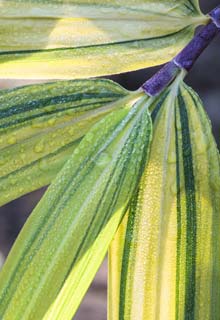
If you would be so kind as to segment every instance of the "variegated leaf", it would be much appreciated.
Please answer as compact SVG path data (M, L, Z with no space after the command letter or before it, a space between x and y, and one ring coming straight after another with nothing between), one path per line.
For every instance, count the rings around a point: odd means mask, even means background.
M116 237L112 244L110 252L109 299L109 320L154 320L174 320L195 319L218 320L220 312L220 270L219 266L220 256L220 173L219 153L211 131L210 123L198 97L192 89L188 88L185 84L176 82L164 93L160 96L160 100L153 113L154 121L154 135L148 164L144 173L138 194L134 199L129 213L120 227Z
M179 1L173 0L166 1L150 0L99 0L95 1L83 0L26 0L14 1L2 0L0 4L0 78L62 79L83 78L125 72L160 64L169 60L182 49L192 36L197 25L205 23L207 18L201 14L198 5L198 1L183 0Z
M100 119L110 112L118 108L118 104L113 104L114 101L119 101L127 96L129 92L124 89L115 83L107 80L90 80L78 81L76 80L27 86L10 90L5 90L0 92L0 206L20 196L37 189L50 183L59 171L87 131ZM131 93L130 97L137 95Z
M148 153L152 127L148 107L150 101L148 97L143 96L138 99L131 98L126 103L122 101L119 110L114 111L99 122L88 132L58 175L26 223L8 257L0 275L0 318L7 320L39 320L60 319L71 320L74 313L93 278L105 255L109 245L126 210L130 199L138 184L140 177L145 166Z

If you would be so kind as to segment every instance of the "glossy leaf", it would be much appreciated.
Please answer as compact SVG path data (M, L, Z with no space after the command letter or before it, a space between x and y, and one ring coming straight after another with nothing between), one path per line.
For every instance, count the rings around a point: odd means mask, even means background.
M208 19L202 15L198 7L198 1L192 1L186 0L177 2L176 0L163 1L153 0L121 0L117 1L103 0L99 1L79 0L50 0L46 1L38 0L2 0L0 6L0 78L45 79L57 79L84 78L125 72L160 64L169 60L182 49L192 36L197 25L205 23Z
M169 90L162 95L157 107L153 113L154 120L154 134L149 161L143 176L138 194L134 199L129 213L120 227L116 237L112 244L110 252L109 297L109 320L137 320L152 319L171 320L197 319L218 320L220 311L220 271L219 267L220 255L220 170L219 153L211 131L210 123L198 97L192 89L181 83L179 88L176 82Z
M88 132L58 175L26 223L7 259L0 276L0 317L7 320L71 319L105 255L110 242L128 206L128 202L136 188L145 165L151 138L151 120L148 110L149 98L144 95L137 100L132 98L125 103L121 102L121 108L107 116L98 123Z
M0 206L20 196L37 189L50 183L57 173L60 170L79 142L92 125L108 113L118 108L117 104L110 103L122 99L129 93L117 84L107 80L85 80L83 81L73 81L59 82L28 86L24 87L0 92L0 202ZM133 93L131 97L138 94Z

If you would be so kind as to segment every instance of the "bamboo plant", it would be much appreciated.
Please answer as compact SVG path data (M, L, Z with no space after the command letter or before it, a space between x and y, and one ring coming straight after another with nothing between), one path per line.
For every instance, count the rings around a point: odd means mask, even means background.
M184 78L203 51L220 31L220 6L205 15L200 11L198 0L169 1L151 0L77 0L2 0L0 4L0 78L49 79L57 81L0 91L0 204L2 205L43 186L50 185L22 229L12 248L0 273L0 320L71 320L105 256L109 251L108 304L108 320L218 320L220 316L220 165L219 151L213 136L209 119L197 94L184 83ZM90 78L143 68L167 62L158 73L144 83L139 90L132 92L109 80ZM200 25L204 26L195 34L195 28Z

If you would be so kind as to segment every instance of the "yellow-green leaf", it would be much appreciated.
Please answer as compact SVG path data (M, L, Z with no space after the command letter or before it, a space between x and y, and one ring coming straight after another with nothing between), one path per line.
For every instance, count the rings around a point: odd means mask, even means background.
M0 318L7 320L20 320L59 319L71 320L74 313L93 278L105 255L110 242L128 206L129 200L136 189L143 170L145 166L151 137L151 120L148 109L149 99L145 95L136 100L131 97L129 102L119 104L119 110L114 111L99 122L88 132L58 175L26 223L7 259L0 274Z
M79 81L67 81L28 86L24 87L0 92L0 206L20 196L37 189L50 183L63 165L81 139L93 124L110 112L119 107L111 103L126 96L130 93L115 83L107 80L89 80ZM135 97L136 93L131 93L130 97Z
M220 256L220 172L219 152L211 132L210 123L198 97L194 91L181 82L179 89L176 83L161 96L158 105L153 113L154 120L154 135L148 164L142 178L138 195L134 199L129 213L123 222L113 243L110 251L109 298L109 320L154 320L176 320L195 319L218 320L220 312L220 270L219 266Z
M17 78L52 79L83 78L125 72L160 64L169 60L190 40L197 25L206 22L207 18L202 15L198 7L198 2L186 0L177 2L176 0L163 1L151 0L126 0L112 1L107 0L95 1L73 0L67 1L50 0L46 1L38 0L2 0L0 6L0 78Z

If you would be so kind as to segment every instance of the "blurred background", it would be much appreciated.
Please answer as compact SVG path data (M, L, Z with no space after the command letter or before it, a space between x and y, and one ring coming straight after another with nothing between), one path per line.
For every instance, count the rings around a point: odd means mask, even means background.
M212 122L213 130L218 145L220 145L220 35L203 54L187 77L186 82L194 89L198 92L203 101ZM0 263L7 255L13 243L26 219L39 200L45 190L39 190L23 197L1 208L0 209ZM107 261L105 260L87 294L77 314L74 318L76 320L106 320L106 301L107 297L106 293L107 271ZM150 68L150 69L119 75L111 78L130 90L134 90L138 88L152 75L159 69L157 68ZM208 12L220 3L219 0L205 0L201 2L201 7L204 13ZM0 81L0 88L12 87L24 84L24 82L12 81Z

